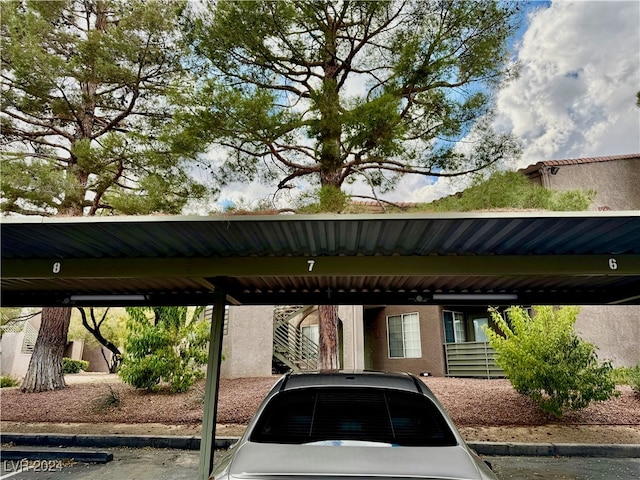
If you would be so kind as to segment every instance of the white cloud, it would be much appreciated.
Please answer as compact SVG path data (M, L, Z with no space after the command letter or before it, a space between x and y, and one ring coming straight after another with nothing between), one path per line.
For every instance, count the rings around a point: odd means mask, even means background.
M498 94L499 124L511 127L514 134L523 140L525 147L519 166L525 166L541 160L611 155L640 152L640 111L635 105L635 96L640 86L640 2L606 2L600 1L580 2L554 1L550 7L536 12L520 44L518 59L522 66L521 77Z

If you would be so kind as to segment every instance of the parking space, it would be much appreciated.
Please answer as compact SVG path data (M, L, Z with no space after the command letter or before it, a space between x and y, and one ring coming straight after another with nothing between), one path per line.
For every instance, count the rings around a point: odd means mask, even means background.
M110 448L109 452L113 453L113 461L103 464L74 463L59 461L2 461L0 480L87 480L99 478L103 480L120 480L124 479L143 480L193 480L196 476L198 468L199 455L198 451L169 449L152 449Z
M501 457L485 457L492 465L496 474L500 480L518 479L555 480L635 480L640 478L640 458L572 457L529 457L503 456Z
M48 461L22 463L18 462L2 461L0 480L90 480L98 478L102 480L120 480L124 479L145 480L191 480L196 478L199 455L197 451L168 449L151 449L109 448L114 457L113 461L105 464L91 464ZM640 473L640 458L618 458L530 457L502 456L500 457L485 457L492 465L500 480L516 479L525 480L628 480L637 479Z

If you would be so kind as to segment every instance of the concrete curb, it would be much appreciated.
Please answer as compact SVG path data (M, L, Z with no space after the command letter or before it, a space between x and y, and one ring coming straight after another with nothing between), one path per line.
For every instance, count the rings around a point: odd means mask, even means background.
M165 448L191 450L200 450L200 437L192 436L174 436L170 435L156 436L122 435L59 434L40 434L2 433L0 442L23 446L25 445L47 447L84 447L103 448L118 447L141 448L147 447L156 448ZM236 437L216 437L215 448L227 448L239 439Z
M50 461L57 460L73 460L78 462L91 463L106 463L113 460L113 454L109 452L92 451L72 450L61 448L48 448L44 450L37 447L27 448L11 448L3 448L0 454L0 461L5 462L19 462L23 460L31 460L29 461L44 460Z
M630 458L636 458L640 457L640 444L562 444L540 443L531 444L525 443L470 442L468 442L469 447L473 449L480 455L497 456L559 456L582 457Z
M200 449L200 437L192 436L153 436L119 435L55 434L36 434L2 433L1 442L22 446L26 445L44 447L83 447L102 448L119 447L142 448L146 447L196 450ZM469 446L481 455L498 456L562 456L585 457L630 458L640 457L640 444L583 444L519 443L477 442L468 442ZM215 448L227 448L238 440L238 437L217 437L215 441Z

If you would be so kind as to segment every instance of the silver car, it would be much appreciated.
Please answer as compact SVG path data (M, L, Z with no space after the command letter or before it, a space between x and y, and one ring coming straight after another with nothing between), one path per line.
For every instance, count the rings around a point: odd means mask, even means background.
M411 478L459 480L482 479L497 479L489 467L467 446L443 408L425 384L413 375L375 372L293 373L281 378L268 393L241 439L226 452L211 475L210 479L347 479L351 477L385 479Z

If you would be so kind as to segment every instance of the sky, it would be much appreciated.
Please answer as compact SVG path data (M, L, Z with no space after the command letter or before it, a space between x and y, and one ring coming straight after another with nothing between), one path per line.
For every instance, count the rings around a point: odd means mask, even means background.
M513 59L520 64L520 77L497 92L495 129L516 135L523 144L523 156L509 168L522 168L540 161L640 153L640 109L636 105L636 94L640 89L640 1L565 1L527 3L527 21L512 46ZM395 192L381 196L388 201L427 202L465 189L466 183L463 179L434 181L406 175ZM225 188L219 198L218 208L235 204L242 198L246 204L274 193L274 187L241 184ZM354 186L351 193L371 194L367 188ZM282 195L275 198L281 206L286 205L290 199Z

